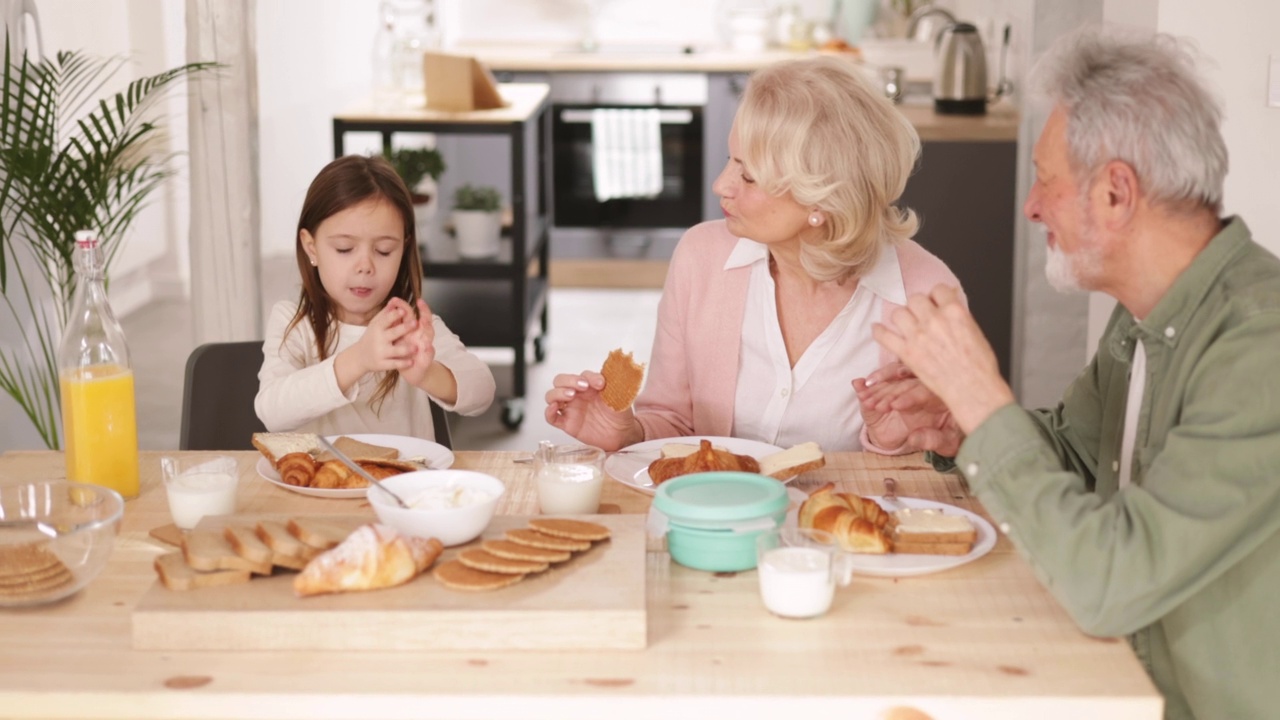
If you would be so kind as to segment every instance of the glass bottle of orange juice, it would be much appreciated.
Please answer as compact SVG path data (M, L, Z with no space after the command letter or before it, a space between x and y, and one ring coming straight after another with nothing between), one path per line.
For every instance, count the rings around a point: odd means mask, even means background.
M123 332L109 305L104 283L105 261L97 233L80 231L75 234L76 245L74 261L78 279L72 310L58 351L67 479L109 487L128 499L139 493L138 449L134 381Z

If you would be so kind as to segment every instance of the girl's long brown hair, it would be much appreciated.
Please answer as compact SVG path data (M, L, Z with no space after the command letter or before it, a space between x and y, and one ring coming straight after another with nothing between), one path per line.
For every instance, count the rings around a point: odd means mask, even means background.
M323 360L333 353L337 338L331 331L336 318L332 303L320 280L318 267L312 265L302 243L301 232L305 229L314 237L320 224L332 215L371 199L384 199L398 210L403 220L405 242L396 281L382 306L392 297L402 298L413 307L421 293L421 266L412 201L408 188L389 163L384 158L349 155L333 160L321 170L308 189L298 222L296 237L296 260L302 281L301 294L298 309L285 331L285 336L305 318L314 332L318 357ZM376 412L398 382L398 372L388 371L382 373L371 402Z

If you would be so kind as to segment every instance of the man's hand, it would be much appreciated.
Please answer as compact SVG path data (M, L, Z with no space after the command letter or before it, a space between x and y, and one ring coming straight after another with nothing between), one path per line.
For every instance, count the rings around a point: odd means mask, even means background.
M950 457L956 454L964 437L944 403L921 382L902 363L893 363L877 370L866 378L854 379L853 386L860 402L862 415L871 440L881 447L889 449L905 446L912 450L931 450Z
M891 314L892 327L878 323L873 326L873 336L887 350L898 357L923 385L943 402L961 432L968 435L998 409L1015 401L1012 391L1000 375L994 352L954 288L939 284L928 295L918 294L910 297L907 305Z

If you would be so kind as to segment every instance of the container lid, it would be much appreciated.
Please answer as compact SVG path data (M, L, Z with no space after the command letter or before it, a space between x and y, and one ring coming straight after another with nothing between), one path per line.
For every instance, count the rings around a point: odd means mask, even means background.
M723 471L692 474L678 477L663 483L656 490L653 505L673 522L730 522L763 517L786 510L789 502L784 483L769 477L752 473Z

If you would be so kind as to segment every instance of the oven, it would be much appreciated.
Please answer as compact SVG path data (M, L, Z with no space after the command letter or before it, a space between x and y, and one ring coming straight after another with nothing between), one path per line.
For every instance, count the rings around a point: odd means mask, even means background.
M695 73L558 73L551 75L553 196L553 252L558 257L667 257L682 232L703 220L705 187L704 160L704 115L708 94L707 75ZM656 108L660 126L661 188L657 195L598 200L595 187L592 111L599 108Z

